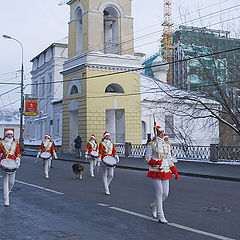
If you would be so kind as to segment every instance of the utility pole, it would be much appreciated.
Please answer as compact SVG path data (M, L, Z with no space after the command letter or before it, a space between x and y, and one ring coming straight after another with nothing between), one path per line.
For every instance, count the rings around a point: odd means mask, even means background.
M21 57L22 55L21 62L21 99L20 116L20 132L19 143L19 147L21 152L24 151L24 147L23 134L23 119L24 103L23 86L24 69L23 64L23 47L22 43L18 40L12 37L7 35L3 35L3 38L9 39L17 41L20 45L21 47Z

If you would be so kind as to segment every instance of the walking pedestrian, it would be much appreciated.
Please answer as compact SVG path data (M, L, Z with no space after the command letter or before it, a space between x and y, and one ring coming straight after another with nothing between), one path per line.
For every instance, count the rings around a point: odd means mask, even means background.
M43 139L39 150L39 151L37 155L37 160L40 156L43 160L44 172L44 177L47 179L49 179L49 171L51 167L52 156L56 159L58 158L54 148L54 144L51 138L51 136L50 134L46 134L45 137L44 141Z
M163 203L168 196L169 192L169 179L172 178L172 172L175 176L176 181L179 177L177 170L172 160L171 153L170 145L165 142L163 138L164 136L164 132L159 125L154 127L155 136L151 142L147 146L145 160L149 165L149 170L146 177L152 178L153 185L155 190L156 200L149 206L151 207L153 216L158 219L159 222L164 223L168 223L165 217L163 209Z
M99 145L98 165L99 166L101 166L103 175L103 181L105 193L106 195L110 195L110 192L109 187L114 175L114 169L119 161L119 158L116 151L114 143L111 141L109 132L105 131L103 138Z
M78 137L74 140L75 146L75 150L76 154L75 158L80 158L82 155L82 140L80 136L76 136Z
M90 175L91 177L95 177L94 172L94 170L96 166L98 155L98 144L96 140L96 138L94 134L93 133L90 137L90 140L88 141L86 150L85 154L85 158L88 159L89 159L90 165Z
M5 133L5 136L3 140L1 140L0 145L0 152L1 156L0 160L1 164L1 168L3 177L3 190L4 204L7 208L10 204L9 203L9 193L13 187L15 182L15 170L19 168L21 160L21 155L18 142L14 139L14 134L13 130L9 129L7 129ZM12 165L11 168L7 168L9 167L9 162L12 162L15 166L14 170ZM5 161L6 165L3 164Z

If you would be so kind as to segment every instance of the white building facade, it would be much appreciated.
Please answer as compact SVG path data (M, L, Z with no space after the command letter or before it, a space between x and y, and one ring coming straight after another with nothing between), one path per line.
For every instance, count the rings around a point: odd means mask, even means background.
M60 73L63 68L63 62L67 60L68 50L66 43L53 43L47 48L42 52L31 60L32 64L32 69L31 73L32 77L32 81L31 98L38 99L38 116L25 116L25 124L24 141L25 145L39 145L41 141L48 132L52 137L56 145L62 145L62 107L63 85L63 78Z
M162 127L168 135L171 143L178 145L182 144L190 146L208 146L211 144L215 144L219 143L219 124L218 120L212 117L210 113L200 102L211 109L213 111L218 112L220 104L212 100L200 98L182 90L180 90L163 82L156 78L152 78L141 74L141 87L142 131L142 143L146 143L148 134L150 134L152 138L154 135L153 131L154 121L153 115L155 115L156 123Z

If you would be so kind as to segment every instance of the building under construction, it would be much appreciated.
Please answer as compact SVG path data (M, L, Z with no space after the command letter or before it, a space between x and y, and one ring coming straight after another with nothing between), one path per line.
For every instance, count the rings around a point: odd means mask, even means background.
M236 81L238 77L237 70L239 68L240 58L238 54L234 51L218 54L218 52L226 51L240 46L240 39L236 39L230 38L230 32L210 29L184 26L180 26L178 30L173 33L173 43L171 71L171 79L167 81L170 84L175 86L180 89L191 90L189 91L199 93L204 91L205 87L210 88L212 84L211 77L218 81L219 84L235 86ZM164 56L164 47L162 43L161 51L148 58L143 64L145 68L144 72L146 75L153 76L153 72L151 66L155 59L160 55Z

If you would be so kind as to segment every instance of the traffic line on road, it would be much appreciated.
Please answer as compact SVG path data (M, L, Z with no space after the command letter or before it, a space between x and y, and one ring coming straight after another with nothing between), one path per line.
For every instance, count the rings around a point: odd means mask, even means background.
M15 181L21 184L37 188L43 190L54 193L61 195L65 194L64 193L50 189L40 186L34 184L28 183L21 181L17 180Z
M211 233L196 229L182 225L174 223L168 223L167 225L184 230L195 233L203 235L217 239L224 240L236 240L231 238L230 238L215 234ZM110 206L106 204L102 203L98 203L98 205L103 207L107 207L110 209L118 211L131 215L143 218L144 219L150 220L153 221L158 222L158 220L153 218L146 215L145 215L135 212L124 209L118 207Z

